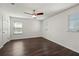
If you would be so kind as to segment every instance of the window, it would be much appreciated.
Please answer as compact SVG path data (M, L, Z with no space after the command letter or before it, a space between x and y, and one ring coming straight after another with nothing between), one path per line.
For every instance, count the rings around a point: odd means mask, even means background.
M79 13L75 13L75 14L70 15L69 22L69 30L73 32L79 32Z
M23 33L22 29L23 31L23 26L22 22L14 22L14 34L22 34Z

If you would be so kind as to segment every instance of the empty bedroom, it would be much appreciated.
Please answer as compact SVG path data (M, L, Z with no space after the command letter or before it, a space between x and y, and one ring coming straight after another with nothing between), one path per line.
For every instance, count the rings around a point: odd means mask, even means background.
M78 47L79 43L79 4L77 3L0 3L0 56L79 56L79 45Z

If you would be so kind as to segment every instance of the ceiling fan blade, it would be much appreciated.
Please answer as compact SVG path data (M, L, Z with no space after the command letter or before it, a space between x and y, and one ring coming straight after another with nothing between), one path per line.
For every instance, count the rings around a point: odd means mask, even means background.
M33 15L33 14L25 12L24 13L26 14Z
M43 15L45 13L37 13L37 15Z

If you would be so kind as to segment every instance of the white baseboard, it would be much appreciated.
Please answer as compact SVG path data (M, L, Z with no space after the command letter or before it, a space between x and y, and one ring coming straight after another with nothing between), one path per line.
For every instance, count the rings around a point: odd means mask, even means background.
M47 39L58 44L71 50L75 52L79 53L79 51L76 50L72 48L62 44L55 41L52 41L52 40L48 38L43 36L43 38Z
M0 45L0 49L4 46L2 45L1 47Z
M42 36L31 36L33 37L29 37L19 38L10 39L13 40L24 39L33 38L40 37Z
M6 40L8 41L4 42L3 43L0 47L0 49L8 42L11 40Z

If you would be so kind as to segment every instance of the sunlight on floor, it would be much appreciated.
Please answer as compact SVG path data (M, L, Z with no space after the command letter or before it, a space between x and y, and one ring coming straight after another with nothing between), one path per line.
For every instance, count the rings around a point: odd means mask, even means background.
M23 42L18 42L14 44L13 47L13 54L19 55L23 55L24 53L24 46Z

